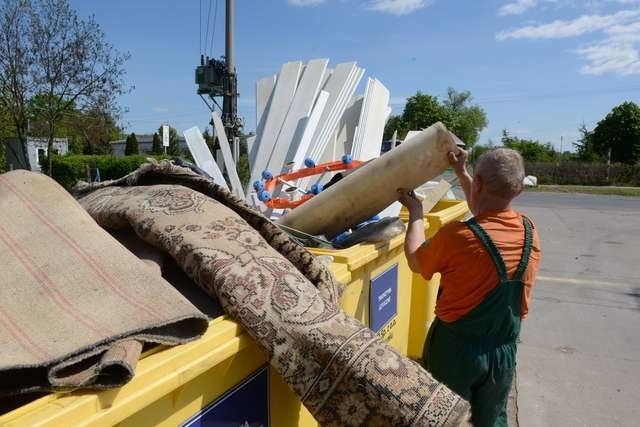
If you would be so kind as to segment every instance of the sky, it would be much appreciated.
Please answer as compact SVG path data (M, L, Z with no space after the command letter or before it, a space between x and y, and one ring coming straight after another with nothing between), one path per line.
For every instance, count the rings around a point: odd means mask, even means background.
M328 57L331 65L354 60L367 71L357 93L363 93L366 77L378 78L390 91L394 114L401 114L406 98L420 91L443 98L448 87L472 92L473 100L485 110L489 122L478 143L499 142L503 128L513 135L551 143L556 149L571 150L582 122L591 130L613 107L627 100L640 104L640 0L235 0L235 59L239 85L239 112L245 122L245 131L255 130L255 81L278 71L284 62ZM81 17L94 16L112 47L132 56L125 66L131 91L119 100L126 111L121 122L127 132L152 133L165 121L181 132L196 124L202 131L209 124L208 109L196 93L194 74L202 52L217 58L224 54L224 0L109 0L69 0Z

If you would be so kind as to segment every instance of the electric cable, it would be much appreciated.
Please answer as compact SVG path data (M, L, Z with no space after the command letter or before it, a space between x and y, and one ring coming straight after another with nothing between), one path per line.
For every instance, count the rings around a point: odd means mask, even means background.
M218 0L215 0L214 14L213 23L212 34L210 50L210 56L213 57L214 43L216 28L217 17L218 9Z
M205 36L205 47L204 52L206 55L208 42L209 30L209 25L211 13L211 8L212 0L209 1L209 6L207 16L207 22Z

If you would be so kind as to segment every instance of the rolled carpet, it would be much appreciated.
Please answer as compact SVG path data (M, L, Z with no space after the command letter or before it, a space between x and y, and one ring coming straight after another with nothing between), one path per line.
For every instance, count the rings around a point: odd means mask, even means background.
M147 165L129 177L93 188L83 187L79 201L97 222L107 228L131 227L141 239L167 252L196 283L209 294L217 296L224 309L242 324L265 352L270 363L301 398L303 403L322 425L418 425L447 426L468 424L469 405L443 385L434 380L421 366L396 352L369 329L343 312L335 302L310 281L309 277L321 277L312 272L319 266L307 267L317 261L303 262L305 249L291 241L286 234L264 222L257 213L207 180L188 171L165 163L160 165ZM324 287L332 279L321 275ZM248 224L258 224L258 232Z
M131 378L144 342L179 344L195 339L205 331L208 324L206 316L201 313L167 282L128 251L95 222L68 192L51 179L41 174L23 171L15 171L0 175L0 322L0 396L26 392L113 387L123 385Z

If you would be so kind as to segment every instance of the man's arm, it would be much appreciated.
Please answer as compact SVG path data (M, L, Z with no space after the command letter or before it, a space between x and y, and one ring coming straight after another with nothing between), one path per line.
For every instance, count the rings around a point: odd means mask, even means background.
M459 148L457 152L450 152L448 160L454 171L459 181L465 195L466 200L472 213L476 214L474 208L472 205L471 192L471 188L473 181L473 179L467 170L466 165L468 154L465 150Z
M421 202L416 199L409 190L403 189L398 190L401 194L399 201L409 210L409 220L404 245L404 250L410 269L416 273L420 273L420 267L417 256L417 251L425 241L424 230L424 224L423 211Z

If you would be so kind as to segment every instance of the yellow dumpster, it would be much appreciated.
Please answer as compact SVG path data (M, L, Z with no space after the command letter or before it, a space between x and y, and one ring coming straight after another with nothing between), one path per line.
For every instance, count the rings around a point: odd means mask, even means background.
M266 364L266 359L255 343L236 322L222 316L211 321L208 330L202 338L190 343L170 348L159 346L145 352L136 369L136 376L127 384L120 388L96 392L53 393L0 416L0 426L113 426L157 426L200 425L214 419L237 420L238 425L306 426L315 426L317 423L275 371Z
M311 248L310 251L316 255L328 255L334 258L330 268L336 278L346 286L340 303L345 312L362 322L384 339L399 352L406 355L408 346L412 274L408 266L404 253L404 234L396 237L387 242L375 244L359 244L346 249L339 250ZM338 272L346 270L350 274L342 276Z
M429 328L435 317L434 312L440 280L440 275L436 274L428 282L419 274L413 274L411 282L411 299L410 318L408 334L409 338L407 354L410 358L421 359L424 342ZM432 238L440 228L449 222L463 220L467 215L469 211L467 203L461 200L449 200L445 199L438 202L430 211L424 215L425 233L426 240ZM408 222L408 213L404 207L400 214L401 219Z

